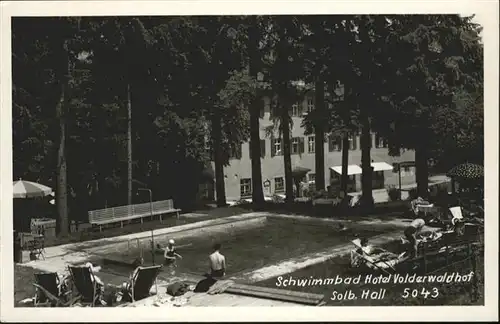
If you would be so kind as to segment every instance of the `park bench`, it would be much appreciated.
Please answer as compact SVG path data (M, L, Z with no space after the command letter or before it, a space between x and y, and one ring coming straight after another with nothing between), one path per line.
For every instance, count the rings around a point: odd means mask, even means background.
M143 217L152 217L160 214L160 221L161 223L163 214L167 214L176 213L178 219L180 210L173 207L174 206L173 200L164 200L162 201L156 201L151 204L147 203L114 207L90 211L88 212L90 224L99 226L99 230L102 231L102 226L105 225L115 223L120 223L123 228L123 221L129 221L135 219L140 219L143 224Z

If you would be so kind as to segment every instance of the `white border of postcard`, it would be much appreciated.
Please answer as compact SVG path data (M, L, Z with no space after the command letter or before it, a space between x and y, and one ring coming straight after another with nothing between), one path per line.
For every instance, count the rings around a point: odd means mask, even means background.
M0 161L1 251L1 306L0 313L2 321L65 322L83 320L87 322L100 321L235 321L240 320L253 321L301 321L376 320L389 321L420 320L447 321L456 320L463 321L498 320L498 116L498 62L499 58L498 45L499 8L498 1L401 1L97 1L4 1L0 3L1 17L1 58ZM318 307L313 310L307 307L296 307L252 308L240 307L156 308L152 311L142 308L13 308L12 223L12 187L11 72L11 50L10 17L15 16L150 15L209 15L232 14L339 14L374 13L386 14L393 13L443 13L476 14L476 19L484 28L483 32L485 51L485 131L486 135L485 164L486 173L485 202L486 217L485 306L383 307Z

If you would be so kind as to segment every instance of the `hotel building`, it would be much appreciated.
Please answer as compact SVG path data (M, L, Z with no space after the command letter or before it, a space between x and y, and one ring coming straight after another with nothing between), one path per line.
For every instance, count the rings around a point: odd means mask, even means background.
M284 159L282 153L282 143L276 131L273 136L269 136L268 128L273 125L270 95L264 95L260 118L261 158L261 166L264 195L280 194L284 193L285 185ZM305 129L301 125L304 117L308 112L314 109L315 104L314 93L309 93L302 101L292 105L291 152L292 168L299 167L310 169L303 181L314 181L316 177L315 168L315 134L304 135ZM393 169L394 163L406 161L414 161L414 151L403 151L400 156L393 157L388 154L387 142L381 137L376 134L372 134L372 144L371 155L373 171L373 189L380 189L390 186L399 186L400 182L399 172ZM252 192L250 146L248 142L241 144L241 148L224 168L226 199L231 200L238 200L244 198L250 198ZM325 181L326 186L330 185L333 189L340 186L340 182L342 151L342 138L338 136L327 135L324 143ZM359 134L353 134L349 140L349 161L348 172L350 180L348 186L349 192L361 191L361 154ZM401 170L401 185L415 183L415 172L414 167L408 167Z

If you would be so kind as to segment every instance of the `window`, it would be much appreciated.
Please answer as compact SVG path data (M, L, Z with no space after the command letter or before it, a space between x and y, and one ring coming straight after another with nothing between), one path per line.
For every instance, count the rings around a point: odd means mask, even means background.
M291 154L299 154L304 152L304 139L299 137L293 137L291 143Z
M238 145L237 145L231 150L230 159L241 159L242 155L242 145L240 144Z
M281 139L277 138L279 139L271 139L271 156L282 155Z
M240 179L240 196L243 197L251 195L252 192L251 187L251 179L249 178L242 178L244 179Z
M260 157L263 158L265 157L265 139L261 139L260 142ZM251 160L252 156L252 149L251 142L249 142L249 157Z
M310 111L314 110L315 106L314 99L313 97L308 97L307 102L307 112L312 112Z
M274 179L275 189L274 191L276 192L280 192L284 191L284 178L282 177L277 177L275 178Z
M356 150L357 148L357 139L355 134L349 134L348 138L349 140L349 150Z
M310 153L314 153L315 151L315 136L309 136L308 139L308 152Z
M341 151L342 149L342 138L338 136L329 135L329 152L337 151Z
M301 105L299 102L297 102L292 105L292 115L293 117L297 117L301 116L302 112Z
M383 137L378 134L375 134L375 148L387 148L388 146L387 140Z
M315 173L310 173L308 176L308 180L309 182L314 181L315 183Z

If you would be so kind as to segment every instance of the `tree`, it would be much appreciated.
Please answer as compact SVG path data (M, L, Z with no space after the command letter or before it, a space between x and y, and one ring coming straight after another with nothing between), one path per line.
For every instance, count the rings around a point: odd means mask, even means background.
M36 79L49 85L49 95L40 94L40 97L50 98L49 103L36 100L43 110L47 111L51 105L53 114L56 118L58 131L54 133L53 142L57 143L57 149L56 168L48 168L48 172L56 176L56 204L58 212L57 222L60 235L64 236L69 233L67 192L68 188L67 177L68 171L66 150L68 137L67 133L68 113L70 102L68 95L73 82L71 68L76 60L80 47L78 36L80 27L79 18L49 18L45 20L38 20L31 18L15 19L13 38L13 48L14 68L16 73L22 73L24 63L36 65L40 64L38 72L40 76ZM23 102L15 102L20 99L33 98L37 91L29 87L34 84L21 77L14 78L14 107L23 110L29 114L29 109L23 108ZM27 28L29 23L34 23L34 29ZM47 137L42 133L41 143ZM27 56L29 52L33 55L31 59ZM20 94L25 98L20 98Z
M362 153L361 159L362 175L362 191L361 204L367 208L371 208L374 204L372 190L372 175L373 169L371 165L371 134L373 127L373 121L380 113L385 85L385 81L381 72L385 62L385 57L382 50L386 45L386 36L389 32L390 23L385 16L376 16L362 15L353 17L352 22L352 28L356 33L356 39L354 44L353 61L355 76L350 84L355 89L357 105L359 109L359 120L361 128L360 144Z
M390 79L392 92L389 97L392 104L393 140L401 147L415 150L415 156L417 172L417 194L425 197L428 193L428 177L429 161L432 150L439 142L433 129L433 122L440 113L453 105L455 91L465 88L475 90L481 78L482 64L482 49L478 38L479 31L477 25L471 23L471 17L461 17L457 15L435 15L415 16L392 16L392 32L388 43L387 53L401 53L390 56L391 70L387 73L395 76Z
M303 44L300 43L303 33L302 24L299 18L286 16L273 16L268 18L266 28L265 42L263 50L267 50L265 59L267 71L267 77L269 81L271 90L276 96L276 101L272 108L272 117L280 135L282 144L285 175L285 186L286 202L294 202L292 169L291 158L291 133L290 129L293 125L290 115L293 104L303 97L304 93L297 81L303 79L304 75L303 48Z
M260 110L260 100L255 94L249 106L250 117L250 139L251 155L252 177L252 202L257 206L264 203L264 197L262 185L261 155L260 142L260 126L259 122ZM251 16L248 17L246 22L248 25L248 42L247 49L248 55L250 75L256 83L257 81L257 77L262 65L262 59L259 54L259 50L262 36L262 31L260 27L260 17Z

